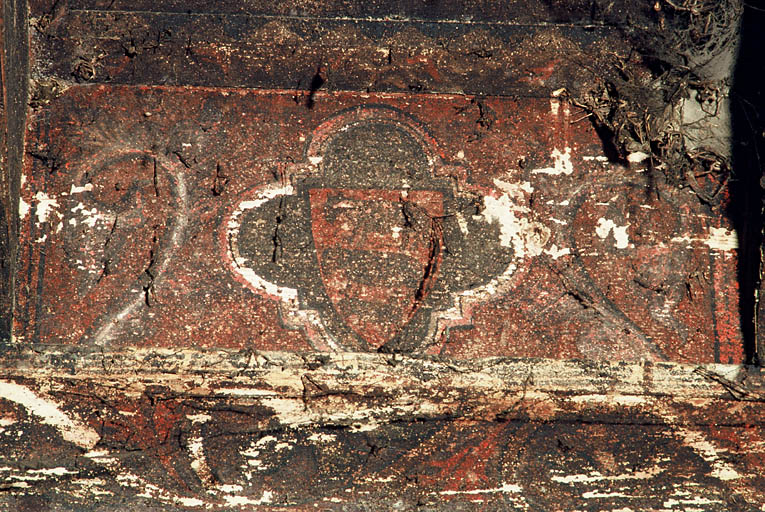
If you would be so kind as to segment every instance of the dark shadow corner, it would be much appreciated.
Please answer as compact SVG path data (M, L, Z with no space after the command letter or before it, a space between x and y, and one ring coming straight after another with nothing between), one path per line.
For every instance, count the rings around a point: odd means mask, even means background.
M758 364L765 362L765 349L762 338L764 333L757 330L757 296L759 284L763 219L762 214L762 191L761 182L765 160L765 97L762 74L765 45L765 9L752 5L746 5L742 21L739 53L734 72L731 93L732 127L732 164L733 174L730 205L728 213L737 231L740 250L738 272L740 313L747 363Z

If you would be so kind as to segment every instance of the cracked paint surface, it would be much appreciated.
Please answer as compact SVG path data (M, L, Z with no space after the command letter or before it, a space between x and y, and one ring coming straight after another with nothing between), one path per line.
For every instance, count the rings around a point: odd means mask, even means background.
M30 207L22 222L22 260L18 277L17 337L25 342L112 346L207 346L291 350L364 350L384 345L391 350L466 358L492 356L737 362L743 360L735 296L724 283L735 283L735 237L719 210L711 211L687 190L677 190L648 177L638 161L625 167L599 159L600 142L588 124L571 122L569 104L562 99L514 100L446 95L315 93L316 106L309 110L286 92L176 89L164 87L126 88L106 86L73 87L49 106L51 115L35 120L27 144L67 163L52 175L38 158L29 160L21 200ZM396 289L372 283L372 262L329 247L316 251L318 217L300 213L298 206L308 181L332 168L343 185L321 185L327 190L378 190L369 221L353 208L336 209L356 217L346 227L358 235L352 251L366 250L358 233L390 232L388 248L405 243L407 211L397 226L386 191L417 189L416 164L438 180L442 218L422 232L411 231L429 242L434 259L414 260L402 253L375 264L394 269L393 258L425 278L419 286L401 287L401 300L381 300ZM363 153L339 160L356 125L375 122L375 112L395 113L380 122L425 143L405 157L409 142L390 147L401 156L385 175L368 166L369 184L354 183L381 139L371 137ZM82 141L68 121L90 106L96 110L94 136ZM421 304L420 311L408 320L405 313L384 313L385 308ZM148 117L128 115L124 105L132 105L130 112L162 112ZM450 279L463 290L448 298ZM479 255L494 244L499 248L490 256ZM658 186L662 200L647 192Z

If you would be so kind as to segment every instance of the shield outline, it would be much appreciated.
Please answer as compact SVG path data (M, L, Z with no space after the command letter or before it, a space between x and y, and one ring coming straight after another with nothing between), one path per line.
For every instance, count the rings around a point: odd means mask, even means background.
M495 189L470 183L468 168L448 160L438 149L438 144L426 127L410 114L385 104L363 104L337 111L307 135L302 161L278 161L269 163L273 175L279 177L276 182L257 185L245 191L223 217L220 235L222 255L237 281L259 295L277 301L283 327L302 331L312 347L318 351L369 350L367 344L355 335L350 340L344 324L336 315L320 282L317 290L314 285L304 283L297 287L293 284L269 281L259 276L238 253L238 217L249 208L258 207L266 201L281 197L291 197L308 207L307 188L328 186L320 179L319 169L327 140L344 127L367 122L385 122L397 125L418 140L429 161L430 175L433 185L427 189L443 191L444 205L455 200L460 191L470 192L482 197L495 196L499 193ZM521 283L528 270L514 258L504 270L484 283L472 288L440 291L438 300L431 293L401 334L414 353L439 354L444 348L450 330L471 327L474 308L497 294L506 293ZM318 269L315 252L309 264ZM310 220L306 219L306 229L310 230Z

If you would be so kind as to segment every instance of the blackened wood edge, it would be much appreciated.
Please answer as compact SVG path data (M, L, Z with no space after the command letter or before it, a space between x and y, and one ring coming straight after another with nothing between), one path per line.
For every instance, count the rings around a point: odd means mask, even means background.
M14 272L18 247L18 203L22 163L28 92L29 47L28 40L27 7L25 0L5 0L2 7L3 50L2 55L3 109L2 165L3 171L0 180L0 254L0 316L0 344L10 343L11 337L15 282Z

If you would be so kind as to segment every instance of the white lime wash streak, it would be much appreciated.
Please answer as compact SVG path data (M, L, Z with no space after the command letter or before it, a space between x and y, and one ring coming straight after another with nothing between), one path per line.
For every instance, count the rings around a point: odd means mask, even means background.
M40 397L27 387L8 381L0 381L0 395L5 399L16 403L24 407L32 414L41 418L43 423L55 427L60 433L63 439L85 449L92 449L101 438L95 430L76 419L72 418L62 411L57 403L51 400Z
M518 493L522 491L521 487L515 484L503 483L500 487L483 489L465 490L461 491L451 490L440 491L439 494L444 495L477 495L482 494L505 493Z
M258 499L253 499L246 496L233 496L229 495L223 496L224 499L229 506L263 505L273 502L273 492L269 490L264 490L262 496Z
M629 224L623 226L619 226L610 219L600 218L598 220L598 224L595 230L596 234L602 239L606 239L610 233L612 233L615 241L614 246L619 249L623 249L629 247L629 239L627 231Z
M710 227L708 236L704 238L696 238L688 236L671 238L671 242L678 243L687 243L689 248L693 242L699 242L704 244L714 251L730 251L738 249L738 236L735 230L730 230L723 228Z
M644 480L653 478L665 470L658 465L646 471L636 471L618 475L604 475L599 472L595 471L588 474L574 474L563 476L552 476L551 480L555 482L568 484L579 483L594 483L606 481Z

